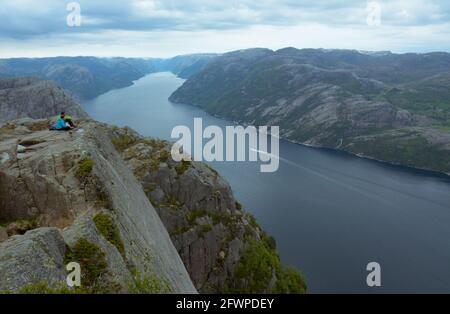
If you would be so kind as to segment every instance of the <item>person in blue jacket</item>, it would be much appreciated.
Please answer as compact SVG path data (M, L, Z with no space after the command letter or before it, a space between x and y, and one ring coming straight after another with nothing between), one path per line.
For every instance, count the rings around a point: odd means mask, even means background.
M65 112L61 112L61 113L55 124L50 127L50 130L65 131L70 130L71 128L65 120Z

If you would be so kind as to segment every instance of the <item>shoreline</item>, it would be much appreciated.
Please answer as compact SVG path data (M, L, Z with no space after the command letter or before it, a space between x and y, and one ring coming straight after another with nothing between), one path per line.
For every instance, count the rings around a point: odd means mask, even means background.
M442 177L450 180L450 172L446 173L446 172L425 168L415 167L402 164L379 159L369 156L361 154L357 154L346 150L341 149L309 144L304 143L300 142L290 139L284 137L280 135L280 139L288 142L294 144L309 148L324 150L346 154L354 157L372 161L395 167L400 167L406 169L423 172L436 176ZM180 102L172 101L169 95L168 101L174 104L177 104L191 106L200 109L207 114L213 117L228 121L236 125L240 124L244 126L248 126L249 124L245 122L234 121L225 117L206 111L205 109L197 105L193 104L188 104ZM140 78L136 80L134 80L130 86L119 88L113 89L106 92L93 98L93 99L98 97L111 91L129 87L136 84L136 82L150 75L154 75L160 73L169 73L178 78L184 81L187 80L180 77L174 73L169 71L163 71L161 72L154 72L146 74ZM91 100L84 101L84 105L88 104Z
M309 148L323 150L327 150L332 152L345 154L353 157L371 161L394 167L423 172L437 177L441 177L450 180L450 172L446 173L446 172L425 168L415 167L402 164L379 159L367 155L361 154L357 154L343 149L309 144L304 143L293 140L280 135L279 137L280 139L296 145L298 145ZM211 113L207 111L201 107L193 104L188 104L179 102L171 101L169 96L169 101L174 104L186 105L201 109L203 111L209 115L213 117L228 121L236 125L240 124L244 126L248 126L249 124L245 122L234 121L225 117L215 114Z
M341 149L315 145L307 144L284 138L282 139L291 143L305 147L323 150L327 150L332 152L345 154L353 157L371 161L394 167L423 172L436 176L442 177L450 180L450 172L448 173L431 169L425 168L415 167L402 164L379 159L366 155L353 153L353 152Z

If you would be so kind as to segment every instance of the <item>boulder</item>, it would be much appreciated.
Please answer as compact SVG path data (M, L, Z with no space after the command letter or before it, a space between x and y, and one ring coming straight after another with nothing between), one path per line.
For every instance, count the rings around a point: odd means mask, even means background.
M13 236L4 242L0 243L0 291L16 292L25 285L43 282L53 285L65 280L66 273L64 267L65 245L64 239L58 229L52 227L50 228L40 228L30 231L20 236Z

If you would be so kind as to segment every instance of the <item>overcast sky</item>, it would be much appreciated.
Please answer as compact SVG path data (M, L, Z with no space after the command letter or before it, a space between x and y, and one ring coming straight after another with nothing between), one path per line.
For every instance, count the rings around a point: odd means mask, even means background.
M76 0L81 9L81 26L70 27L67 23L67 4L72 1L56 0L0 0L0 57L36 57L62 55L164 57L197 52L222 52L253 47L264 47L275 49L291 46L299 48L343 48L363 50L390 50L396 52L450 51L450 0L381 0L377 1L355 0L307 0L115 0Z

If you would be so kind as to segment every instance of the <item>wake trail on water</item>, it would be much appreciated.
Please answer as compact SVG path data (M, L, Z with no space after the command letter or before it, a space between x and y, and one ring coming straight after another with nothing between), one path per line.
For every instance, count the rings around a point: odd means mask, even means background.
M369 193L362 189L353 185L341 182L341 181L334 179L320 172L304 166L294 162L282 157L276 156L270 153L251 148L251 150L272 157L270 158L275 158L282 162L307 172L321 178L326 181L332 183L349 190L360 194L371 199L389 206L393 206L393 203L387 201L381 197L375 197L373 194Z
M277 158L282 162L303 170L320 177L329 182L334 183L342 187L356 191L363 195L370 197L371 199L375 199L385 204L394 205L392 202L386 202L384 198L380 196L378 197L373 197L373 191L368 191L358 186L347 183L344 183L338 180L332 178L316 170L311 169L310 167L304 166L292 161L285 158L276 156L267 152L254 149L251 150L260 153L265 154L273 158ZM413 198L421 201L426 202L432 203L444 209L448 210L450 204L444 204L437 201L390 186L388 186L372 181L359 177L346 173L339 171L333 168L328 168L314 164L313 163L314 167L320 168L328 172L333 172L343 177L354 180L362 182L385 190L391 192L395 192L399 194Z
M448 210L450 205L441 203L435 200L431 199L408 192L395 187L391 186L384 185L361 177L359 177L330 168L325 167L314 164L315 167L320 168L324 170L329 172L333 172L344 177L362 182L385 190L389 192L395 192L399 194L413 198L421 201L426 202L432 203L447 210Z

